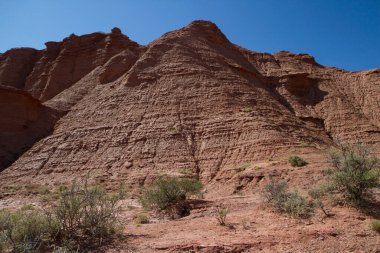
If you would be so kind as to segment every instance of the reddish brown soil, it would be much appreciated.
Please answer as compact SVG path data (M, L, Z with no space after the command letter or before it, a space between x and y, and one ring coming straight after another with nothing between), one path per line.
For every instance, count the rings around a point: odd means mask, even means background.
M129 224L115 251L110 250L109 252L154 252L375 252L380 249L380 238L378 234L370 229L371 218L365 216L354 210L343 208L334 208L330 210L335 216L331 218L323 219L323 213L318 213L310 220L297 220L287 216L280 215L263 206L260 199L256 195L232 196L215 200L204 205L210 205L195 211L189 216L175 221L153 221L156 223L139 225ZM220 226L215 218L215 210L214 205L227 205L232 212L227 216L227 226Z
M296 219L284 214L275 213L266 203L262 195L262 189L268 182L268 175L279 180L286 180L290 186L290 190L295 190L306 197L310 187L324 181L323 172L329 166L324 156L302 154L309 164L301 168L293 168L284 160L262 161L252 165L239 172L222 184L217 183L206 185L204 198L191 200L192 211L190 215L176 220L171 220L155 213L144 211L137 198L129 198L121 202L121 209L120 220L124 228L122 233L114 239L112 243L92 252L208 252L330 252L378 252L380 248L380 235L370 229L370 224L375 219L380 219L380 208L373 206L369 213L352 208L341 206L332 206L327 198L325 202L327 211L333 216L327 217L318 209L310 219ZM31 204L44 207L43 196L36 195L20 196L11 195L0 200L0 207L15 208L27 204ZM229 208L230 212L227 217L227 226L220 226L216 219L216 210L217 206ZM137 224L135 219L138 214L146 214L150 220L148 224ZM262 178L258 175L266 175L260 180L252 180L240 191L241 182L252 177ZM375 196L380 200L380 192L375 192Z

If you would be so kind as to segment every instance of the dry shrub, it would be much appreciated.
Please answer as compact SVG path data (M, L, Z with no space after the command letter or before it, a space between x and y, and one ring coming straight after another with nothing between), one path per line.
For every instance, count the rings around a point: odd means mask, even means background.
M199 194L203 186L200 181L196 180L187 179L167 178L163 177L155 181L152 186L145 190L140 199L143 207L149 210L153 210L166 211L170 213L176 212L182 216L188 214L188 209L186 204L186 200L189 194Z

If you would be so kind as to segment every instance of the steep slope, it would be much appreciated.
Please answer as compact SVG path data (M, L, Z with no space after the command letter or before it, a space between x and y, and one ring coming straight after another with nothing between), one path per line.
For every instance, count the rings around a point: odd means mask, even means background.
M71 71L67 64L62 63L61 67L47 67L43 60L39 61L28 79L26 89L43 101L53 97L45 105L68 112L56 125L53 133L36 144L10 167L0 174L0 181L40 182L59 183L87 173L100 181L110 183L123 180L132 188L142 185L163 174L192 174L207 182L220 179L224 172L238 168L244 163L276 157L298 151L313 152L339 143L360 141L376 145L380 143L379 121L380 113L378 97L380 93L380 75L378 70L354 73L321 66L310 56L282 52L272 55L249 51L232 44L212 22L196 21L186 27L166 34L144 48L123 50L91 71L79 57L76 66L82 66L88 74L82 78L74 74L70 75L69 82L51 82L54 76L65 75ZM44 68L51 69L45 79L33 78Z
M21 154L30 148L36 141L52 133L53 127L59 116L57 112L43 105L29 94L19 90L5 86L0 86L0 167L0 171L6 168Z
M47 42L45 50L38 50L27 48L12 49L0 55L0 82L3 86L0 90L1 102L1 121L3 125L0 132L1 159L0 164L0 171L14 162L20 155L31 147L36 142L50 133L53 129L55 122L86 94L91 89L97 84L94 80L100 78L100 82L107 82L115 80L131 67L137 59L140 53L145 48L129 40L118 28L114 28L111 33L97 33L81 36L72 35L61 42ZM13 124L16 118L19 125L10 127L9 124ZM45 107L39 103L48 100Z

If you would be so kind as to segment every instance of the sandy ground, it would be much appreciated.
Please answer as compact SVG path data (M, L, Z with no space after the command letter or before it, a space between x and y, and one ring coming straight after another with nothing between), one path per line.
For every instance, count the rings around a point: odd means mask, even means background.
M144 211L136 198L130 198L122 201L120 219L124 229L122 233L115 238L113 242L95 252L142 252L146 253L163 252L276 252L380 252L380 234L371 230L370 225L374 219L380 219L380 205L372 208L372 215L366 214L350 207L328 205L327 209L333 217L325 217L321 210L317 209L311 219L296 219L284 214L275 213L265 202L261 193L263 186L269 181L269 175L273 178L288 181L290 190L296 190L305 196L308 189L323 179L323 172L328 166L325 160L319 155L306 155L309 164L301 168L292 168L282 159L268 162L263 161L237 172L224 171L217 176L214 182L207 184L203 199L191 199L192 210L189 216L174 220L170 220L159 215ZM0 199L0 207L15 208L27 204L41 205L41 197L37 195L11 195ZM227 226L220 226L216 218L216 208L219 206L227 207L230 211L227 217ZM135 217L140 214L146 214L149 218L149 224L136 224ZM245 182L245 178L254 178ZM261 169L257 170L259 164Z
M275 213L268 207L262 203L261 195L256 194L243 196L230 196L222 199L206 200L196 203L190 216L175 220L158 220L153 217L150 224L133 224L132 220L126 227L123 235L115 242L117 246L107 252L253 252L380 252L380 235L370 229L370 224L373 218L360 213L355 209L343 207L336 207L328 209L334 216L327 219L318 209L312 218L307 220L300 220L281 214ZM227 217L227 226L220 226L216 219L216 206L224 206L229 208L230 212ZM143 212L139 207L124 211L125 220L131 219L137 214Z

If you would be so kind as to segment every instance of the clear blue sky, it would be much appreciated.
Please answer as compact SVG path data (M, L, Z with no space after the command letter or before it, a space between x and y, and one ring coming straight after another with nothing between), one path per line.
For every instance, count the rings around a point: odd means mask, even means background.
M118 27L133 40L145 45L166 32L185 26L193 20L200 19L210 20L217 24L232 42L252 50L270 53L285 50L300 53L308 53L314 56L318 62L324 65L353 70L380 68L380 0L242 0L111 0L0 0L0 53L14 47L31 47L42 49L45 41L58 41L72 33L80 35L97 31L110 31L112 27Z

